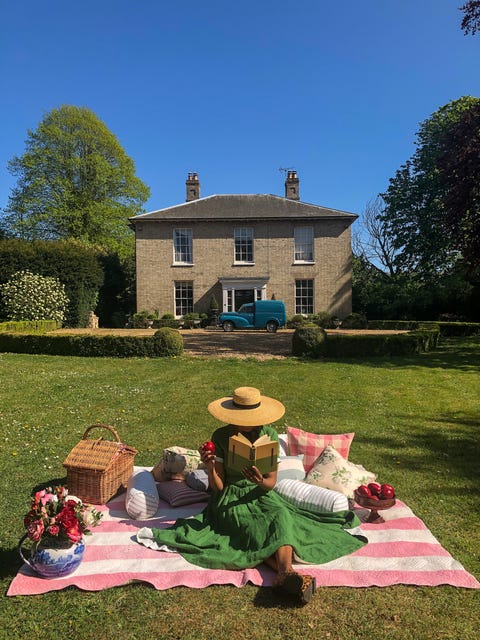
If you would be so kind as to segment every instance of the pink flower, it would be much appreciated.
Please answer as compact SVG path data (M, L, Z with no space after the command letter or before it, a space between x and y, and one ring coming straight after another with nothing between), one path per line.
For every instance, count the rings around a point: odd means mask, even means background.
M27 534L30 539L34 541L40 540L44 531L44 523L40 520L36 520L31 522L28 526L27 530Z
M41 502L44 504L42 501L46 493L46 490L36 491L34 498L35 503L37 504Z
M59 526L55 524L52 524L48 527L47 532L48 534L53 536L57 536L58 535L60 530Z
M50 493L45 493L43 497L41 499L42 505L46 505L48 502L52 502L57 501L57 497L54 494Z

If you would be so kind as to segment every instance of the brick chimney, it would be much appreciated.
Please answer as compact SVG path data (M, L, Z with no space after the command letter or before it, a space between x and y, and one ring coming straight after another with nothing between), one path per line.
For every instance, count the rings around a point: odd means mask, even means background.
M192 173L189 173L186 182L186 200L187 202L201 198L200 197L200 183L198 178L198 174L196 172Z
M288 170L285 182L285 198L295 200L300 200L299 189L299 179L296 170Z

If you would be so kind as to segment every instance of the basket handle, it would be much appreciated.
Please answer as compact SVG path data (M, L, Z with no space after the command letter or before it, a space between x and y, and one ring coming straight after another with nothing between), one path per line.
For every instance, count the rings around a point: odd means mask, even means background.
M121 441L119 436L116 430L112 427L108 425L102 424L96 424L92 425L88 428L87 429L82 437L82 439L86 439L90 431L95 428L103 428L109 430L115 437L117 442L120 443Z

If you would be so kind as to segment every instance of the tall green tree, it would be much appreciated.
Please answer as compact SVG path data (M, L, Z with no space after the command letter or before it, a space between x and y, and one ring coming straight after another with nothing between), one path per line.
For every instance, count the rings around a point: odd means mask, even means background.
M472 239L478 224L479 208L478 188L475 183L480 171L480 158L478 140L480 122L476 115L480 106L480 99L467 96L451 102L437 110L431 117L421 123L416 142L417 149L413 156L397 171L383 197L385 208L381 218L396 250L394 261L400 271L414 273L427 279L443 273L448 273L459 261L463 261L468 271L476 270L480 257L473 251L467 250L467 240ZM463 159L460 167L457 158Z
M477 31L480 32L480 0L469 0L459 8L464 13L461 24L461 27L465 35L469 34L474 35Z
M17 179L2 220L2 227L7 234L27 239L63 239L74 238L102 246L110 251L131 253L133 249L133 234L128 227L128 218L139 213L149 196L149 189L135 174L134 162L128 157L117 138L90 109L68 105L64 105L47 113L35 131L28 130L25 153L20 157L14 157L9 164L9 170Z

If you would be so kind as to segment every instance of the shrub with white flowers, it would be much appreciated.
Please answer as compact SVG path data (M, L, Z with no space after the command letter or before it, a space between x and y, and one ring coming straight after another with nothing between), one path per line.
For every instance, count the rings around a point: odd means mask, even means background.
M65 287L57 278L38 275L26 270L16 272L6 283L0 285L0 292L3 308L9 320L29 320L54 320L61 323L64 319L69 300L65 292Z

